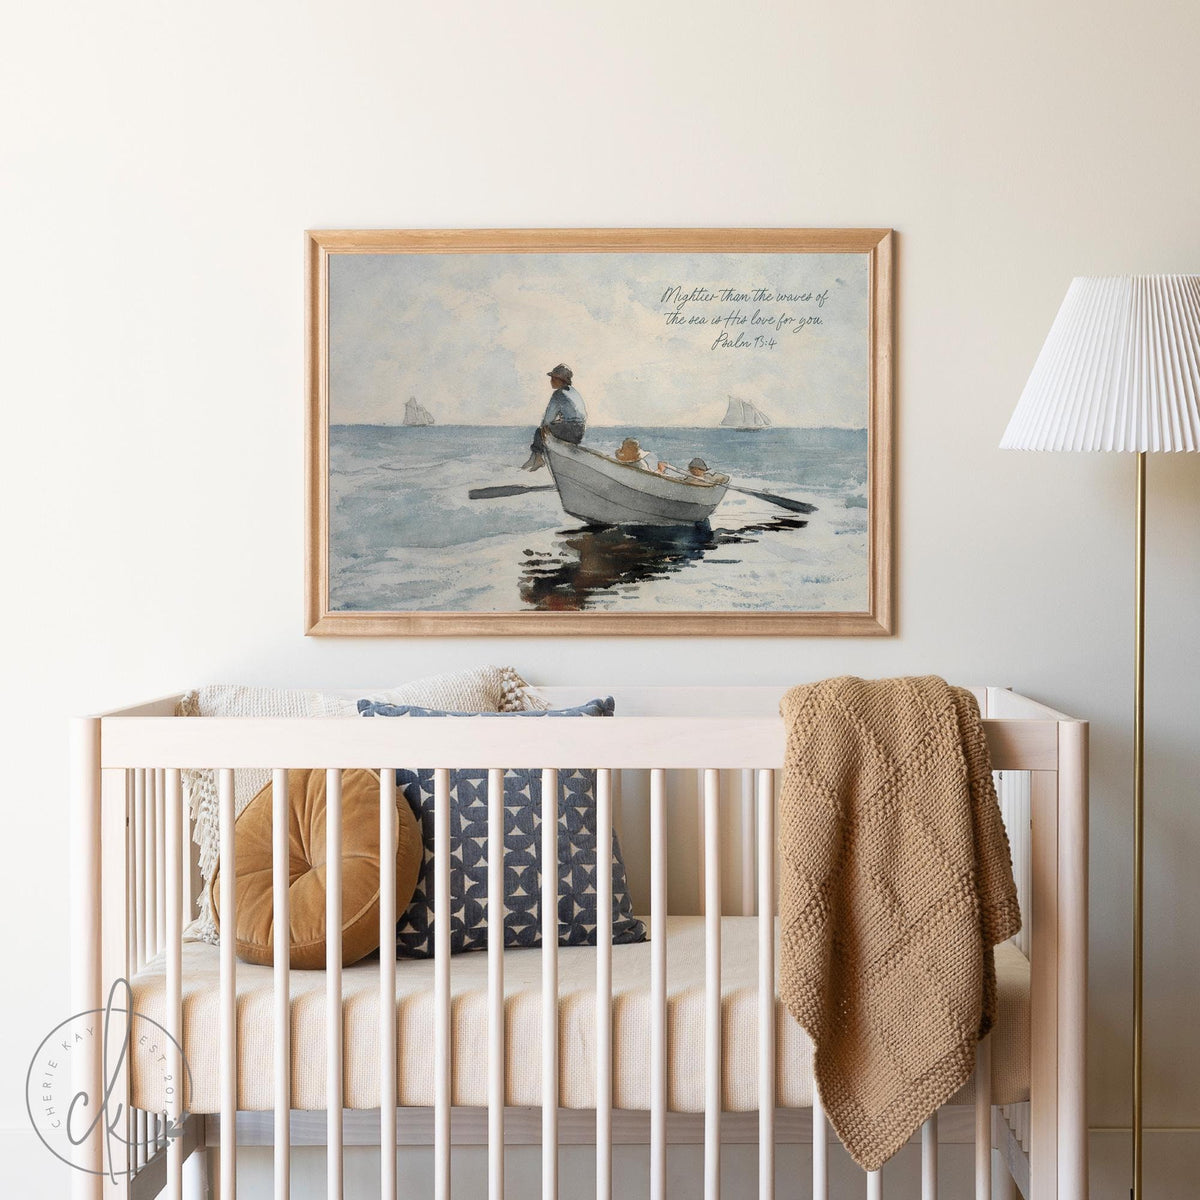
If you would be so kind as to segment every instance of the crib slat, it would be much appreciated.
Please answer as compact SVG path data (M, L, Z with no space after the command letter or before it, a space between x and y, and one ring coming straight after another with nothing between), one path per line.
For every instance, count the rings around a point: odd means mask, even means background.
M666 1200L666 1103L667 1099L666 1040L667 1033L666 974L667 862L665 820L666 798L665 793L666 771L652 768L650 775L651 857L651 1058L650 1186L651 1200Z
M134 769L128 773L132 778L134 855L133 890L134 958L135 968L141 970L148 958L146 935L146 821L145 769ZM131 1154L135 1170L140 1169L147 1160L147 1116L143 1110L134 1110L131 1121L134 1144Z
M126 825L126 902L125 977L131 979L138 968L136 956L136 905L137 885L135 868L136 824L133 771L124 770ZM124 1116L124 1137L127 1143L125 1158L130 1170L136 1173L136 1111L127 1105Z
M740 847L741 851L741 914L749 917L755 913L755 773L753 769L746 768L741 771L740 789L741 815Z
M978 1043L976 1050L975 1085L975 1200L991 1200L991 1040L990 1035Z
M559 1065L558 1019L558 791L557 770L544 768L541 779L542 813L541 834L542 891L541 900L543 984L542 1074L542 1200L556 1200L558 1189L558 1081Z
M156 917L160 951L165 947L166 935L166 868L167 846L165 789L165 769L158 769L155 773L156 823L157 834L155 850L158 885L156 896Z
M450 992L450 936L451 932L449 770L440 767L434 771L434 859L435 1051L435 1200L449 1200L451 1169L450 1121L451 1085Z
M938 1182L938 1115L936 1111L922 1124L921 1181L921 1200L937 1200Z
M182 790L181 780L181 815L180 834L182 865L182 917L185 928L195 915L193 908L195 897L193 891L191 819L189 809L189 797Z
M288 773L280 768L272 772L272 878L273 900L274 1100L274 1200L288 1200L290 1189L290 1006L289 983L290 931L290 847Z
M488 773L488 866L487 899L488 936L487 943L488 969L488 1200L503 1200L505 1152L504 1142L505 1060L504 962L504 929L505 907L504 884L504 771L491 768Z
M219 1034L221 1067L220 1110L222 1136L220 1142L220 1193L223 1200L236 1198L236 1118L237 1096L236 967L235 952L236 944L234 820L234 772L227 768L218 771L218 800L220 855L220 1027Z
M812 1107L813 1145L813 1183L812 1192L813 1200L828 1200L829 1195L828 1172L828 1134L823 1106L816 1082L814 1064L814 1076L812 1086L813 1103Z
M341 1200L343 1183L342 1111L343 1089L342 996L342 771L332 767L326 771L326 1044L327 1176L326 1194L329 1200Z
M134 847L134 884L135 964L139 971L148 959L146 936L146 835L145 770L137 769L132 772L133 781Z
M182 804L180 771L170 770L165 773L165 819L166 883L165 909L166 927L166 1027L171 1036L182 1045L182 846L180 826ZM166 1197L170 1200L182 1200L183 1140L177 1136L168 1140ZM182 1111L183 1072L180 1055L169 1041L164 1050L169 1058L168 1070L176 1086L167 1098L167 1113L171 1122L178 1121Z
M596 1200L610 1200L612 1193L612 861L613 828L611 794L611 770L601 768L597 773L597 817L596 882L597 904L596 1011L597 1074L596 1081Z
M380 1047L380 1134L381 1200L396 1200L396 1147L397 1097L396 1078L397 1062L396 1039L396 854L389 849L397 842L397 804L395 771L384 767L380 772L379 810L380 880L380 987L379 991Z
M759 1200L771 1200L774 1196L775 1157L776 1049L775 1010L774 858L775 852L774 771L761 769L757 774L758 927L759 1051Z
M883 1195L882 1182L882 1171L867 1171L866 1176L867 1183L866 1188L867 1200L882 1200Z
M145 919L145 951L147 960L153 957L159 952L158 928L158 833L155 770L141 771L144 781L145 821L146 838L144 847L145 861L145 884L144 897Z
M703 777L704 822L703 826L705 917L705 1126L704 1161L705 1200L718 1200L720 1192L720 1133L722 1086L721 1072L722 1014L721 989L721 924L719 808L720 776L716 769L705 769Z

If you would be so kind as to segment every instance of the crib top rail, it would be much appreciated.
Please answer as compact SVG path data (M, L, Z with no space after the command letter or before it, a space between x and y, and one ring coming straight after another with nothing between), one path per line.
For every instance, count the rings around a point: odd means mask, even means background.
M180 768L243 767L306 768L396 764L481 769L498 766L565 766L640 769L735 769L779 767L784 759L785 729L777 710L781 688L624 688L617 697L618 713L635 713L601 720L555 720L552 740L541 720L480 718L428 719L242 718L174 719L174 697L100 717L102 768ZM993 764L996 770L1057 770L1059 723L1071 718L1002 689L976 689L984 715ZM543 689L553 703L571 703L605 691L574 687Z

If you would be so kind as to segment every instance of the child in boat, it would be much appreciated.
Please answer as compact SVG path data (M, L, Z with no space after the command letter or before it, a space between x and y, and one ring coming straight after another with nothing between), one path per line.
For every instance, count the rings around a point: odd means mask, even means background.
M689 463L686 471L665 463L659 463L659 471L671 478L684 479L694 479L708 483L718 481L718 476L708 468L705 460L699 457L694 457Z
M645 470L658 473L662 473L669 468L669 464L660 460L655 460L655 466L650 463L652 455L647 451L641 449L636 438L625 438L615 453L615 458L620 462L638 466Z

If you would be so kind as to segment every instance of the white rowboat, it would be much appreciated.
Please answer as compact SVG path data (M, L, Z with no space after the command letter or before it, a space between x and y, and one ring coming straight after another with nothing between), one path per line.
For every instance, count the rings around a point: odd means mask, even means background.
M725 496L728 476L712 473L706 478L681 478L659 474L632 463L625 463L590 448L561 441L548 434L545 439L545 455L565 512L594 525L665 526L695 525L706 521Z

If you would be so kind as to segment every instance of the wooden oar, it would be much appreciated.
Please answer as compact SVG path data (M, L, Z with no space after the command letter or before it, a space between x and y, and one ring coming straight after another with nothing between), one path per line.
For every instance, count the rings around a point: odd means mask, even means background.
M469 499L489 499L510 497L529 493L556 490L554 485L539 485L535 486L519 485L502 485L468 490Z
M731 484L726 485L727 489L750 495L794 512L807 514L817 511L816 505L769 493Z

